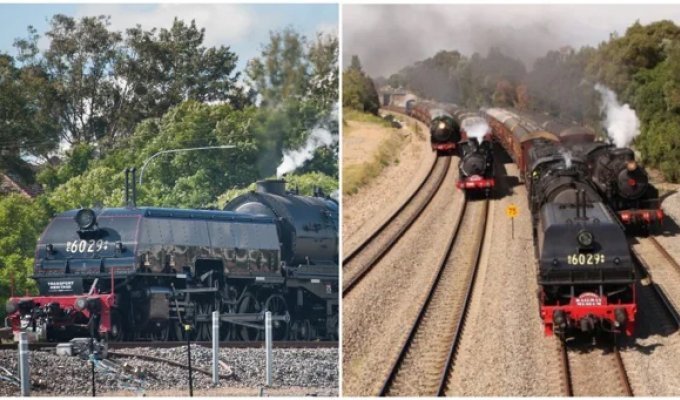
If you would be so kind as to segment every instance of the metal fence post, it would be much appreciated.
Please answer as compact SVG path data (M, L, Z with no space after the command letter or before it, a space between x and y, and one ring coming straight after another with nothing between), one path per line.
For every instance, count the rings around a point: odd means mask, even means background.
M218 384L219 380L219 372L218 374L219 366L219 333L220 315L219 311L212 311L212 350L213 354L212 365L212 384Z
M28 338L28 334L25 332L21 332L19 336L19 363L21 386L21 396L30 396L30 383L29 360Z
M266 357L266 385L271 387L272 381L272 315L270 311L265 312L265 335Z

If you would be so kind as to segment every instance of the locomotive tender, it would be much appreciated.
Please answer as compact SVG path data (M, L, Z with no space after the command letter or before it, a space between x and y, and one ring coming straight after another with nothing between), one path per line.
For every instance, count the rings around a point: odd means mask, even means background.
M637 310L635 290L635 270L623 228L590 182L588 166L585 160L573 155L561 144L558 136L541 130L540 126L507 110L489 109L486 114L495 136L519 167L521 176L526 184L534 231L535 249L539 267L538 274L540 312L546 335L557 334L561 339L576 331L591 333L599 331L622 332L632 335Z
M220 311L222 340L255 340L260 337L264 310L289 319L275 322L274 339L336 339L338 334L338 208L336 202L324 196L307 197L285 192L284 181L258 181L257 191L235 198L224 211L139 207L134 205L134 182L132 201L124 208L83 209L66 211L54 217L39 239L35 255L34 277L41 293L37 296L13 297L7 302L8 320L15 333L25 331L38 340L56 340L93 334L113 341L146 339L165 340L186 338L187 333L197 340L209 340L211 336L211 312ZM188 333L184 328L187 324L193 327Z

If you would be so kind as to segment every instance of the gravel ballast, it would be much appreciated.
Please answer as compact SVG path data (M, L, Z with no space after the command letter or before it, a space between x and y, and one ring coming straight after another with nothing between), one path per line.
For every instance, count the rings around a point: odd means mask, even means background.
M442 255L447 242L446 238L452 234L455 218L462 203L463 194L454 187L457 174L457 158L454 159L442 186L424 213L394 247L349 295L343 298L343 394L348 396L374 395L378 392L392 360L396 357L400 345L405 339L411 324L415 321L419 307L427 294L425 289L431 283L437 266L436 262Z
M98 364L96 371L96 391L103 394L108 392L140 394L163 390L188 391L188 373L186 369L164 363L111 355L108 360ZM307 394L337 395L338 379L338 349L274 349L273 383L275 387L298 387L307 388ZM90 363L77 357L57 356L53 350L31 350L31 377L33 385L32 394L44 396L50 395L69 396L73 395L86 396L91 394ZM256 388L264 385L265 365L264 349L220 349L220 359L229 366L230 371L222 368L219 373L227 375L231 372L231 378L221 378L219 387ZM117 349L113 352L140 354L176 361L186 365L186 347L171 348L141 348ZM192 366L210 371L212 349L192 345ZM14 372L18 370L17 350L0 350L0 366ZM209 375L194 371L193 376L194 390L204 390L215 388ZM15 396L19 394L19 388L4 381L0 381L0 396Z
M527 204L525 186L518 184L513 187L508 183L516 183L517 169L514 164L504 164L510 179L501 177L497 179L497 191L503 196L491 204L492 210L488 221L490 234L486 239L487 248L481 264L461 342L450 379L447 395L460 396L534 396L561 395L560 375L555 338L544 338L542 325L538 311L536 265L533 248L530 213ZM506 207L512 203L518 206L519 214L514 223L514 240L512 236L512 224L506 215Z

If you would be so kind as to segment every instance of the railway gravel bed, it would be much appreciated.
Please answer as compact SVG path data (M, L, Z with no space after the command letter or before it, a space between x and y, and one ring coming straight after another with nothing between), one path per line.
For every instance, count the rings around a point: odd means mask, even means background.
M399 162L386 167L378 177L362 188L356 194L343 196L342 230L344 255L362 242L384 222L416 189L419 183L424 179L436 157L436 153L431 151L427 135L429 129L423 124L407 116L389 111L407 124L402 129L409 135L410 141L402 150L398 157ZM414 133L412 128L416 124L420 127L421 135Z
M573 396L598 396L617 397L633 395L628 390L628 377L625 371L620 371L617 351L609 345L595 347L590 343L586 344L567 345L567 353L571 386Z
M371 235L368 240L359 251L345 256L342 267L343 275L343 296L352 289L354 285L389 249L402 233L406 231L433 198L441 186L442 182L450 167L451 159L442 157L437 159L431 174L427 176L420 189L397 215L375 235Z
M655 233L656 238L673 257L676 261L680 262L680 185L664 184L665 190L670 190L663 200L662 205L665 215L664 222L660 230Z
M447 358L458 329L458 325L464 310L468 289L477 265L477 257L482 242L484 226L482 221L486 220L487 201L468 201L458 231L444 265L443 269L425 309L423 316L417 327L412 340L407 345L406 351L393 378L388 384L385 394L392 396L438 396L443 371L447 370Z
M621 338L621 356L627 368L629 378L635 396L676 396L680 391L680 376L677 372L677 361L680 357L680 336L677 332L677 326L673 319L669 317L664 305L658 300L653 288L653 283L642 282L637 285L638 303L638 309L636 329L633 338Z
M491 204L493 208L488 221L490 236L485 241L489 248L481 264L467 320L453 368L449 376L447 395L456 396L556 396L563 395L560 362L556 351L557 339L544 337L541 320L538 311L536 268L531 229L530 213L527 208L525 187L517 183L518 169L501 155L496 154L496 159L506 163L498 165L497 180L497 190L502 197ZM512 203L518 206L519 214L514 223L514 240L511 233L512 225L505 213L506 207Z
M665 258L661 251L655 246L653 238L638 238L632 240L632 247L642 259L653 282L661 287L671 305L676 311L680 311L680 271Z
M109 360L98 364L96 376L96 393L141 394L163 390L177 390L181 394L188 393L188 374L186 369L163 363L147 361L136 358L119 358L111 356ZM305 387L306 394L327 395L338 395L338 349L273 349L274 363L273 379L276 387ZM31 350L32 395L47 396L88 396L91 392L90 366L87 361L76 357L56 356L54 350ZM220 357L229 367L233 377L221 379L218 387L257 388L264 384L265 360L263 349L220 349ZM152 348L134 347L115 351L156 357L186 364L186 347L166 348ZM212 356L211 350L201 346L192 345L192 365L210 371ZM0 366L10 371L18 371L17 351L0 350ZM194 387L197 391L215 388L209 376L194 371ZM20 388L5 381L0 381L0 396L17 396ZM221 374L228 373L222 369Z
M399 344L403 342L408 334L409 322L414 321L427 293L423 288L431 283L437 268L436 262L443 254L464 198L463 194L455 187L458 159L454 158L442 186L429 206L391 251L383 258L352 292L343 298L343 394L348 396L375 395L379 392L383 379L388 375L389 361L394 359L399 350Z

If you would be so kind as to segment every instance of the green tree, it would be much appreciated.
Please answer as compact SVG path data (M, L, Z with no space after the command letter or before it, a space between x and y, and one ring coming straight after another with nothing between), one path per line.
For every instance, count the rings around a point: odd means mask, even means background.
M343 107L347 107L364 112L377 114L380 106L379 96L373 82L363 71L358 56L353 55L351 64L343 73Z
M11 292L11 286L14 281L14 289L16 294L22 294L26 291L33 293L36 287L35 282L29 278L33 273L33 258L36 241L47 222L49 206L42 200L33 200L17 195L11 195L6 197L0 197L0 302L4 305ZM0 310L0 320L4 318L5 311L3 306Z

